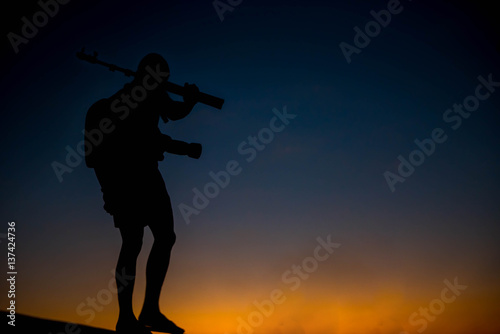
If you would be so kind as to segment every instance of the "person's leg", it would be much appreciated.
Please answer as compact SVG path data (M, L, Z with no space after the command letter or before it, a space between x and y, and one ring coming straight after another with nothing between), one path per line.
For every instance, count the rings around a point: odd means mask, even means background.
M144 305L141 313L150 314L160 313L159 302L161 291L170 262L171 251L176 238L173 228L173 215L170 208L163 218L158 221L149 223L154 239L153 245L149 255L146 270L146 289Z
M136 266L137 258L140 252L142 245L144 230L143 226L124 226L119 227L122 239L122 244L117 263L115 276L118 294L119 314L117 325L117 331L131 326L135 326L137 320L133 312L132 303L132 298L135 281L136 271Z
M183 329L177 326L162 314L159 307L159 300L161 291L169 265L171 252L173 246L176 238L173 226L173 215L168 194L164 202L169 204L162 209L162 216L150 222L149 226L155 239L148 259L146 271L146 291L144 305L140 315L139 320L153 331L158 331L176 334L180 334L185 333Z

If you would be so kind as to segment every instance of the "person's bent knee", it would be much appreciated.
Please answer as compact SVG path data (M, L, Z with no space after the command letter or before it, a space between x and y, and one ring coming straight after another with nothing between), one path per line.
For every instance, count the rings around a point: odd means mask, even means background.
M172 232L165 235L157 236L154 237L154 243L160 245L166 249L171 249L174 245L176 241L176 234Z
M176 241L176 234L172 232L173 233L170 233L166 236L165 236L164 240L161 240L165 243L166 247L172 248L174 245Z
M138 239L140 240L123 240L122 245L122 251L128 255L137 257L139 254L142 248L143 243L142 239Z

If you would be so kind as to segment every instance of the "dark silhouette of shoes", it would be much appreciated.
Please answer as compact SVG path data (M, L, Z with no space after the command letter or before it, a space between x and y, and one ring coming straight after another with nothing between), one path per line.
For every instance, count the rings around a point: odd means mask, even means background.
M136 320L134 321L118 321L117 325L116 326L116 333L125 334L152 334L151 331L138 321Z
M185 330L177 326L177 325L160 313L153 315L149 315L141 314L139 317L139 322L146 326L149 330L154 331L175 334L183 334Z

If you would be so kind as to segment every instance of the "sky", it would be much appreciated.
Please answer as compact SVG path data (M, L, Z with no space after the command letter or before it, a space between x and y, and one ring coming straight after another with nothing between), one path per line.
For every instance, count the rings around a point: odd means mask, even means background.
M5 10L0 89L2 93L1 129L0 246L2 263L7 263L7 222L16 222L16 312L38 317L114 329L119 308L112 283L121 240L110 216L104 211L100 187L93 171L75 156L68 166L67 155L81 143L86 111L97 100L112 95L130 80L123 75L77 59L75 53L85 46L87 52L98 51L100 59L133 70L146 53L159 52L168 62L174 84L194 83L204 92L225 99L222 111L199 103L187 118L158 127L173 138L203 144L203 156L197 160L168 154L159 166L172 201L177 238L161 300L162 311L188 333L304 334L499 333L500 251L499 166L500 45L493 8L487 2L417 1L220 1L216 10L213 1L80 1L63 2L35 35L16 45L9 40L9 32L22 36L23 17L30 21L41 8L38 2L27 2L22 8ZM153 240L147 228L139 261L133 308L139 313L144 295L146 259ZM224 186L217 186L212 176L228 169L233 172ZM8 305L6 280L1 280L2 310ZM53 167L56 161L72 170L58 175ZM190 215L180 209L190 207Z

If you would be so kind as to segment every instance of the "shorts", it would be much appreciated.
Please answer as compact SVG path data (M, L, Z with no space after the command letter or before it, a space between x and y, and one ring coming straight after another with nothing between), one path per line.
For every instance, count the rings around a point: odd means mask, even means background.
M96 172L102 188L104 203L104 209L114 217L114 225L118 228L128 226L145 226L155 223L168 224L173 226L173 213L170 198L166 189L164 181L157 167L151 168L129 168L111 173Z

